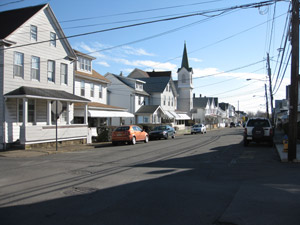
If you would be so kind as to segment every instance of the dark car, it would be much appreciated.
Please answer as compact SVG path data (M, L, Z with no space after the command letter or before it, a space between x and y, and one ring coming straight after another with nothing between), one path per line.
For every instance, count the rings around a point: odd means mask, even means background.
M158 139L162 138L167 139L170 137L175 138L175 129L168 125L161 125L163 126L158 126L153 129L153 130L149 132L149 138L153 140L154 139Z

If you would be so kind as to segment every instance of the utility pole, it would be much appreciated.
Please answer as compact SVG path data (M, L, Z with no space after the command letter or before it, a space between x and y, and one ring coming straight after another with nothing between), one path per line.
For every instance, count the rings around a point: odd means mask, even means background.
M271 70L270 66L269 53L267 53L267 65L268 69L266 70L268 70L269 84L270 99L271 103L271 119L272 117L271 121L273 126L274 126L274 115L273 100L272 86L271 75Z
M267 90L267 86L265 83L265 89L266 103L266 107L267 117L269 120L269 116L268 103L268 99Z
M288 146L288 161L292 161L296 159L297 148L296 144L297 136L297 124L298 102L298 87L299 65L299 0L292 0L292 19L291 42L292 50L291 69L291 83L289 93L290 100L289 117L289 123Z

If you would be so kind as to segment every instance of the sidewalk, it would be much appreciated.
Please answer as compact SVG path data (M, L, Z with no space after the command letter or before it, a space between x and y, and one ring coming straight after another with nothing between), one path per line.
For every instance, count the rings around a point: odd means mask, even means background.
M275 132L274 139L274 144L277 151L280 157L282 163L283 162L288 162L288 152L284 152L283 138L284 134L283 131L276 130ZM295 160L293 161L299 163L300 161L300 144L298 140L297 142L297 155Z
M85 151L87 150L99 148L111 145L111 142L104 142L102 143L94 143L90 144L74 145L64 146L58 147L57 151L56 152L56 148L48 148L28 149L27 150L21 149L16 149L10 150L0 151L0 157L7 157L16 158L21 157L19 158L34 157L46 155L62 153L66 152L81 151Z

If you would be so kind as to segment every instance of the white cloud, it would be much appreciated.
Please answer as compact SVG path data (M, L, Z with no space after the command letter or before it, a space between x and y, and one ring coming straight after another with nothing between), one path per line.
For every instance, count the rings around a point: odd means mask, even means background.
M190 61L197 62L203 62L203 60L202 59L194 58L189 58Z
M97 58L103 58L106 56L102 54L98 52L96 52L100 50L92 47L91 47L83 42L82 41L79 45L80 48L86 51L87 52L83 52L85 53L93 56Z
M162 71L166 70L171 71L175 71L177 67L177 65L170 63L162 63L154 61L148 60L135 60L131 61L126 59L118 58L116 58L112 60L116 61L115 62L124 64L125 65L132 66L145 70L154 70L152 69L158 70L162 70Z
M106 67L110 67L110 66L107 62L103 61L100 61L96 62L96 64Z
M121 48L123 49L125 54L131 55L144 56L154 56L154 54L150 53L148 53L145 49L139 48L134 48L130 46L125 46Z

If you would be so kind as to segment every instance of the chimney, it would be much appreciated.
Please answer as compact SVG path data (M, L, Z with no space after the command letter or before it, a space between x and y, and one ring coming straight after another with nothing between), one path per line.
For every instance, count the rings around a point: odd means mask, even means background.
M193 98L195 98L195 93L193 93Z
M202 94L200 94L200 99L202 96Z
M122 78L123 74L122 71L121 71L119 76L121 76Z

